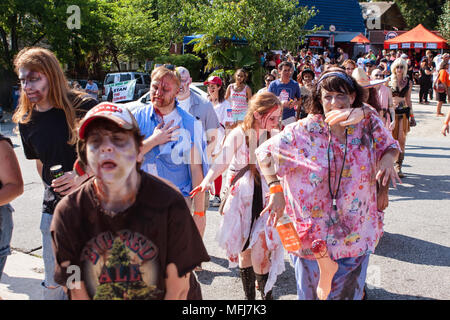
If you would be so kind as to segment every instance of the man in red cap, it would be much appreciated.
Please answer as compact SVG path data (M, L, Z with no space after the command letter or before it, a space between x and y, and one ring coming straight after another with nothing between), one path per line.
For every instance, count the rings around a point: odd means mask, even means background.
M201 291L192 270L202 262L210 259L182 194L158 178L140 170L143 137L136 121L129 111L116 104L101 103L86 114L81 123L78 133L78 172L85 170L93 175L82 187L63 198L57 206L51 227L51 231L56 260L55 281L68 289L70 299L126 300L171 299L201 299Z

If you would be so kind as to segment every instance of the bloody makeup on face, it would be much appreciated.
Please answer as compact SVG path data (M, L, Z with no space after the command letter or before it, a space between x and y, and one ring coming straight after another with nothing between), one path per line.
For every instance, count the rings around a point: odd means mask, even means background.
M270 111L263 115L261 121L263 128L270 131L270 130L275 129L279 127L279 122L282 112L281 113L281 108L278 106L273 107Z
M173 103L178 92L178 89L174 81L168 76L165 76L160 79L153 79L150 90L150 96L153 106L157 108L161 108L169 106Z
M30 70L22 67L23 68L19 68L19 81L22 89L31 103L37 103L43 101L47 99L49 89L48 86L48 82L47 77L43 74L39 72Z

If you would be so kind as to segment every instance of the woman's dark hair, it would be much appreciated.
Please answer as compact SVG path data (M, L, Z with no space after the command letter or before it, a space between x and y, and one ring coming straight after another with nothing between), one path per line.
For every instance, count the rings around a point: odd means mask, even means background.
M267 80L268 77L272 78L272 80L276 80L275 76L274 75L270 73L266 73L265 77L264 75L264 80Z
M343 69L336 67L332 67L323 72L321 76L314 86L311 99L308 100L305 106L306 112L309 114L324 114L323 107L321 101L321 90L322 88L330 92L339 92L345 94L349 94L356 93L355 99L351 107L354 108L359 108L363 106L363 88L358 84L354 78L347 75ZM330 73L336 74L335 76L325 76Z
M222 103L225 99L225 95L226 91L224 87L224 85L221 85L219 89L218 95L218 99L219 103Z

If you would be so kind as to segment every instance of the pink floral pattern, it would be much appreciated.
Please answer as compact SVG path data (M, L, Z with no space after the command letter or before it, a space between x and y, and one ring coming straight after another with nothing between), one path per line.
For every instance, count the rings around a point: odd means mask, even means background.
M310 115L306 118L286 126L282 132L267 141L256 150L257 159L262 160L268 153L274 157L276 173L282 180L286 202L286 213L291 217L302 240L302 248L297 252L292 253L308 259L314 259L311 249L312 242L318 238L326 241L331 258L336 259L355 257L373 252L383 232L383 212L377 211L376 190L376 163L388 148L400 149L399 145L377 116L372 113L358 124L348 127L347 153L337 200L337 213L332 208L332 199L329 191L328 180L329 175L327 150L329 141L328 125L324 122L322 115ZM334 178L338 179L344 157L345 144L341 144L334 135L331 139L330 164L331 185L337 187Z

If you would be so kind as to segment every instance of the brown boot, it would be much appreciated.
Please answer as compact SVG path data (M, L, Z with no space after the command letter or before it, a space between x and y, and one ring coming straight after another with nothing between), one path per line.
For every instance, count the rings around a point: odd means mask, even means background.
M258 291L260 291L262 300L273 300L272 291L273 290L268 291L265 295L264 292L265 287L268 277L268 273L266 274L261 275L259 274L255 274L256 280L258 283Z
M399 177L400 178L404 178L404 176L405 176L401 170L402 169L402 165L404 158L404 153L400 153L396 162L396 170Z
M249 267L245 268L239 268L244 291L246 300L255 300L255 274L253 270L253 267Z

